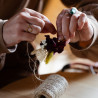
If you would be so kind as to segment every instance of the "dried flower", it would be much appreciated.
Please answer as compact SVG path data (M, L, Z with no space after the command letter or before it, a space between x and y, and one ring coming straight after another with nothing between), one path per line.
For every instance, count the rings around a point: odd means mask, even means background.
M46 50L47 48L47 51L52 52L53 50L54 53L58 52L56 53L60 53L64 50L65 42L66 41L58 41L58 38L54 37L52 38L51 39L49 35L45 35L46 39L47 40L43 42L45 43L41 42L40 44L42 47L43 45Z

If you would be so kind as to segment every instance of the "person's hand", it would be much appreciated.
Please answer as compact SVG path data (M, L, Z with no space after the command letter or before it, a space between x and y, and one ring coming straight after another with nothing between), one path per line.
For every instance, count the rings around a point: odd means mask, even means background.
M17 44L22 41L28 41L30 42L34 40L37 34L41 32L46 33L50 33L55 34L56 32L55 28L51 22L50 22L48 18L41 14L33 10L25 8L26 9L24 9L19 13L14 16L5 23L3 27L3 38L5 43L7 47L14 46L16 44Z
M70 42L74 43L80 41L87 41L91 39L93 35L93 30L90 20L85 13L83 13L79 11L75 8L73 9L77 12L71 15L70 12L71 9L66 9L62 10L60 14L58 15L56 23L57 27L57 35L60 41L61 40L66 40L68 44Z

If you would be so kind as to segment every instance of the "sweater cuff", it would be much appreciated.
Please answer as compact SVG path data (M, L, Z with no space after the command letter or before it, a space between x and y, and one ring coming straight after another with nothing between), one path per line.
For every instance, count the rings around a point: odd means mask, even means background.
M9 48L8 49L9 53L12 53L16 51L18 45L16 43L16 45Z
M4 23L8 20L1 20L0 18L0 54L3 53L12 53L16 51L17 45L14 45L16 46L10 49L9 47L9 49L7 48L3 39L3 27Z

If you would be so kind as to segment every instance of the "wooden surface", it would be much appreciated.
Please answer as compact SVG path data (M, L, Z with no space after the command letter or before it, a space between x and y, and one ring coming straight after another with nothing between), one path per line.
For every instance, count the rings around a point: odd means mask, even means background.
M93 75L85 73L80 74L70 73L57 73L65 77L68 81L69 85L66 91L63 96L60 97L62 98L98 98L98 75ZM34 90L41 82L39 81L32 75L33 76L28 77L24 79L19 80L13 83L12 83L5 87L0 90L0 98L32 98L33 95L32 94ZM42 78L40 79L44 79L49 75L44 75L40 77Z

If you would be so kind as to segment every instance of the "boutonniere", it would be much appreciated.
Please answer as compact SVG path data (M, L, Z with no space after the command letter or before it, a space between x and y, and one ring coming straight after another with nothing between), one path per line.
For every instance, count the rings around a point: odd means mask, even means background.
M54 37L52 38L51 39L49 35L45 35L46 39L47 40L41 41L41 42L40 44L41 48L37 50L35 50L31 52L31 55L34 55L35 54L37 58L40 62L44 60L47 65L53 56L54 55L56 54L54 53L60 53L64 50L65 42L66 41L59 41L58 38Z

